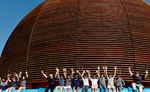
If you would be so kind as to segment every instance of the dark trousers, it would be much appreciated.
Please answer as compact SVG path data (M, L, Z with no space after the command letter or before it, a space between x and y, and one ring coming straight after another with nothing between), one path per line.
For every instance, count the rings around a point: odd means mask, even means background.
M88 92L88 90L89 86L85 85L84 84L82 91L83 92Z
M100 92L106 92L106 85L100 84Z
M121 86L116 86L117 92L121 92L122 88Z
M45 92L48 92L50 88L51 91L49 92L53 92L55 88L55 86L53 85L49 85L45 90Z

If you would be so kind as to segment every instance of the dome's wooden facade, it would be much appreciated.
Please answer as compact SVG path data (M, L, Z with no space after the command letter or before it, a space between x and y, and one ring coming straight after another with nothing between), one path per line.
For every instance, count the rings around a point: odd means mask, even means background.
M15 29L11 35L6 45L2 54L0 66L1 75L5 75L9 72L16 72L28 70L29 72L29 81L33 82L42 81L43 77L40 72L42 69L46 71L46 73L51 72L55 72L55 67L71 69L72 67L79 70L84 69L88 69L94 72L98 65L101 66L106 65L110 68L109 72L113 71L113 66L118 66L119 69L118 74L121 70L122 77L127 80L131 78L128 72L128 66L131 66L133 70L139 71L141 74L145 73L145 69L150 69L149 60L150 62L150 7L141 0L46 0L25 17ZM146 80L150 82L150 79Z

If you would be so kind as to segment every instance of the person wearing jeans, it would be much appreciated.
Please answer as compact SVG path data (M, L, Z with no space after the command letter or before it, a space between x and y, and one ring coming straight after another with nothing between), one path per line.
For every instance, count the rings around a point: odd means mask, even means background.
M87 76L84 76L85 71L84 70L82 74L77 70L77 73L79 73L80 76L80 75L83 81L83 89L82 90L83 90L83 92L88 92L88 88L89 88L89 78ZM83 77L84 76L84 77Z
M100 92L106 92L106 86L105 77L102 75L101 74L100 81Z
M106 92L106 83L105 78L102 74L100 77L100 67L98 65L98 70L96 70L96 72L98 76L100 84L99 88L100 90L100 92Z

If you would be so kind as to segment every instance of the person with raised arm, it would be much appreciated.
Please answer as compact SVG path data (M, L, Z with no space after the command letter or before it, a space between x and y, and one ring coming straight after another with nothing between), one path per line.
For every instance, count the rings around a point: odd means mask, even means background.
M67 89L67 92L71 92L71 87L73 79L72 80L74 73L74 71L72 71L71 75L68 75L67 77L67 71L65 67L63 70L64 76L66 80L66 84L64 88L65 89ZM71 70L72 70L72 69L71 68Z
M26 70L25 75L26 76L22 76L22 72L19 73L19 77L21 81L20 86L18 90L18 92L21 92L21 90L26 89L26 85L27 81L26 81L28 77L28 72Z
M46 75L43 70L41 72L44 77L48 80L49 84L49 85L45 90L45 92L46 92L50 91L48 90L51 89L51 92L53 92L56 86L55 81L57 75L59 71L58 72L58 68L56 68L55 78L54 76L53 78L53 74L49 74L49 76Z
M73 82L73 92L78 92L80 87L80 80L81 80L79 76L77 74L75 77L74 75ZM74 71L73 68L72 71Z
M60 92L63 92L65 83L64 77L59 75L59 68L58 70L58 76L57 76L59 80L58 83L59 81L59 86L56 87L56 92L58 92L58 88L60 88Z
M100 91L101 92L106 92L106 80L104 76L102 75L100 75L100 67L98 66L97 74L99 79L100 85L99 87ZM104 67L103 68L104 70Z
M111 92L112 89L112 92L115 92L115 88L114 81L116 74L117 67L114 67L115 71L114 70L114 75L113 76L111 75L108 76L107 71L107 66L105 66L104 69L104 71L106 75L108 82L108 87L107 85L108 91L109 92Z
M123 79L122 79L120 75L117 75L116 82L116 90L117 92L121 92L122 90L124 84L125 86L125 83Z
M8 81L11 82L11 87L7 88L6 91L7 92L11 92L16 89L18 85L19 77L17 73L15 73L14 72L13 77L14 78L10 79L10 75L8 75Z
M88 88L89 88L89 78L87 76L84 76L85 73L85 71L82 72L82 74L77 69L77 73L81 76L83 83L83 87L82 90L83 90L83 92L88 92ZM83 76L84 76L84 77Z
M1 91L6 90L8 84L8 80L9 74L7 76L7 80L3 79L2 80L0 76L0 92L3 92Z
M143 87L142 83L142 80L145 80L147 78L148 74L148 70L146 70L146 72L145 76L140 76L138 72L135 72L135 74L133 74L130 67L129 68L129 72L133 79L132 88L133 86L133 91L136 92L136 88L140 89L139 90L139 92L143 92L144 85Z
M90 81L91 79L92 85L92 92L97 92L98 84L98 79L95 74L92 79L91 76L91 75L89 70L86 70L86 72L88 73L89 77Z

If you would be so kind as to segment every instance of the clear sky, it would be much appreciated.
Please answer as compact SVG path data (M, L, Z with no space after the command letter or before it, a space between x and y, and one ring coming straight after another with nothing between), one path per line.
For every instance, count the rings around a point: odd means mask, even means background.
M150 0L144 0L145 2L150 3Z
M2 51L11 33L18 23L22 20L25 15L26 15L34 8L42 2L45 0L0 0L0 57L2 52Z
M34 8L39 4L45 0L0 0L0 57L2 52L2 51L11 33L16 26L26 14L27 14ZM150 0L144 0L149 3L150 3Z

